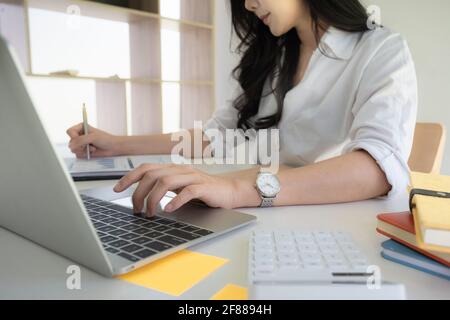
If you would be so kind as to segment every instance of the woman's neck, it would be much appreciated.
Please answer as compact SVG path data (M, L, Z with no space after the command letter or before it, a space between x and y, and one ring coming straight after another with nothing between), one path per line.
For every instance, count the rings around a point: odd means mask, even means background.
M318 28L318 39L316 36L313 26L312 19L307 19L309 20L301 20L296 27L297 32L298 36L300 39L303 49L310 51L314 51L318 46L318 42L323 35L325 31L320 28Z

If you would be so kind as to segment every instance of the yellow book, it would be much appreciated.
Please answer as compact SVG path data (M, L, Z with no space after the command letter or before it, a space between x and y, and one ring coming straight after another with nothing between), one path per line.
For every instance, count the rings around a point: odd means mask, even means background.
M450 194L450 176L433 175L413 172L411 175L411 181L410 192L413 188L438 192L437 196L431 196L416 194L412 201L413 206L412 213L414 217L416 234L418 246L423 249L441 252L450 253L450 199L445 197Z

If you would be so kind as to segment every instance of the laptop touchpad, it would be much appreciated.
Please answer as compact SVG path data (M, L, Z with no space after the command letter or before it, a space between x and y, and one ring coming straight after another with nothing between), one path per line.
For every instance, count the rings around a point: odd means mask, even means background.
M172 192L169 192L161 199L157 213L162 213L165 207L165 206L177 195ZM127 197L125 198L124 198L112 201L111 202L118 205L130 208L133 208L132 199L132 197ZM144 208L146 208L146 200L145 203Z

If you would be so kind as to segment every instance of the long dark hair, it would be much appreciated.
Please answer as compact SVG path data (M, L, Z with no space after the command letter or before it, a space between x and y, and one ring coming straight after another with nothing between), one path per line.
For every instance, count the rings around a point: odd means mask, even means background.
M275 37L256 15L245 8L245 0L230 0L231 4L232 20L233 27L240 42L237 48L237 52L242 55L240 63L233 71L233 76L239 83L244 92L234 100L233 105L239 112L238 128L246 130L251 128L258 129L263 129L275 126L279 123L283 110L283 102L287 92L293 88L295 75L298 67L301 42L295 28L280 37ZM320 31L325 31L328 26L332 26L338 29L351 32L362 32L368 30L367 22L369 17L366 10L359 0L303 0L309 8L312 19L312 25L318 44ZM271 92L275 95L277 103L277 112L273 115L252 121L251 120L258 112L265 82L268 78L272 80L277 76L278 78L275 88L271 88Z

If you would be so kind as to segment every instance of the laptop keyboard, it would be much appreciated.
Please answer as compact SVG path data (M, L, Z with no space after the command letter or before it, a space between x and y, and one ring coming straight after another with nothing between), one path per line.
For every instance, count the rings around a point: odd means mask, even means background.
M185 243L212 234L212 231L177 221L157 216L146 218L134 215L133 210L128 208L87 196L81 195L83 201L87 211L94 226L106 251L120 256L132 262L136 262Z

